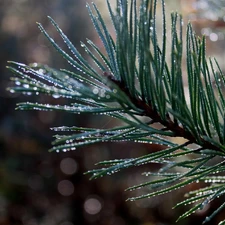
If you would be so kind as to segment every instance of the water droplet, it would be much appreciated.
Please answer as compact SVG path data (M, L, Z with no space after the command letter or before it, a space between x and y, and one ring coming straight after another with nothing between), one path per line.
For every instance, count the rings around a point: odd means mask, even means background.
M34 63L30 66L35 67L39 66L38 65L37 63Z
M45 70L44 69L40 69L37 71L40 75L44 75Z
M98 88L94 88L93 91L94 94L98 94L99 93L99 89Z
M61 95L56 94L53 94L52 97L56 99L61 97L59 96Z
M104 98L105 96L105 90L103 89L101 90L99 96L100 94L100 97Z
M24 89L25 88L29 88L29 85L27 84L23 84Z

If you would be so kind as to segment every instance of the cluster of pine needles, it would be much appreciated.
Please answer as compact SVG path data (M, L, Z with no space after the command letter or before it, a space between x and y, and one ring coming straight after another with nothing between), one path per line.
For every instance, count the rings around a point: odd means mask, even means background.
M27 65L11 61L8 67L15 75L12 79L16 85L8 89L12 92L21 92L29 95L38 93L69 99L71 103L67 105L57 105L28 102L19 103L16 109L25 110L46 110L63 111L67 113L82 114L86 113L104 115L121 121L121 126L106 129L79 127L57 127L52 129L59 133L55 138L51 151L64 151L73 150L79 147L104 142L123 141L130 141L164 146L164 150L150 153L137 158L119 159L100 162L98 169L86 172L93 178L97 178L120 171L126 168L152 163L157 163L161 165L161 169L157 172L148 172L149 181L129 188L127 190L148 187L149 192L143 195L130 198L131 201L164 194L183 187L195 182L204 182L208 185L186 194L186 198L174 207L187 205L191 207L177 219L182 219L203 208L212 201L225 193L225 177L221 175L225 170L225 101L224 94L225 78L216 60L206 58L206 44L205 37L198 39L190 23L186 28L186 37L183 37L183 23L181 15L175 13L171 14L170 29L171 43L168 57L167 25L166 25L164 0L161 5L162 13L162 33L160 40L157 34L156 21L156 14L157 0L141 0L138 6L137 1L117 0L117 8L113 9L107 0L108 9L115 32L116 38L109 31L101 13L95 4L87 5L88 12L95 28L104 46L104 54L96 44L89 40L81 44L87 55L83 56L66 36L54 20L49 17L50 21L68 47L68 51L63 50L52 38L40 23L38 26L48 40L63 58L74 68L70 71L63 69L59 70L36 63ZM219 208L206 218L203 223L207 222L225 207L225 202ZM185 69L188 82L188 96L186 96L183 81ZM183 137L186 141L182 144L176 143L172 137ZM185 48L186 67L184 67L183 48ZM218 224L225 225L225 219ZM187 155L192 160L187 160Z

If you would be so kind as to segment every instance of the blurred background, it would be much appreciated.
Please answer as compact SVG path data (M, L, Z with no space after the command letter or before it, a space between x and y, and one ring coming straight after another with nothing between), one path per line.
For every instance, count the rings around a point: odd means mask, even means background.
M183 198L185 191L190 191L198 186L190 185L185 189L160 197L134 202L125 202L127 198L138 193L124 192L124 189L147 179L139 174L147 171L159 169L154 165L150 165L121 172L112 176L90 181L88 176L82 174L88 170L94 168L94 164L105 159L137 157L152 151L160 150L158 146L149 146L131 143L94 145L90 147L82 148L72 152L62 153L49 153L48 150L51 146L52 137L54 133L48 128L63 125L70 126L74 125L103 128L115 124L111 119L102 117L66 114L57 112L25 112L15 111L16 103L23 101L38 101L59 104L65 104L65 100L53 98L49 96L25 96L13 94L6 91L6 87L13 85L10 80L11 74L6 70L7 60L25 63L38 62L57 68L63 68L72 69L54 50L37 28L36 22L41 22L58 43L63 45L62 41L47 19L47 14L54 18L73 43L79 50L80 42L88 38L92 39L97 45L102 46L91 24L85 5L86 0L0 0L0 128L0 225L130 225L163 225L182 224L186 225L191 223L200 224L204 217L215 209L221 199L179 223L175 223L178 216L188 208L171 209L174 204ZM215 56L224 68L225 1L195 0L166 0L167 6L168 20L172 11L177 11L183 13L185 22L191 20L198 35L207 35L208 55ZM104 0L95 0L104 14L105 20L109 21ZM210 224L215 224L224 216L221 212Z

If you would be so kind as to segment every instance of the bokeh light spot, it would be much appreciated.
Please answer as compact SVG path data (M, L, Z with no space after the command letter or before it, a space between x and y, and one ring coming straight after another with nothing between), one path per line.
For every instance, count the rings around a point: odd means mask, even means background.
M69 175L71 175L77 172L77 168L78 168L77 162L72 158L64 158L60 163L60 168L63 173Z
M94 215L100 212L102 208L102 204L101 203L98 199L94 198L88 198L85 202L84 204L84 208L87 213L93 215Z
M42 189L44 185L42 177L39 175L34 175L28 179L28 185L31 189L36 190L40 190Z
M211 33L209 37L210 37L210 40L214 42L218 41L218 35L215 33Z
M74 192L74 186L72 182L68 180L63 180L59 182L58 185L58 191L61 195L65 196L69 196L73 194Z

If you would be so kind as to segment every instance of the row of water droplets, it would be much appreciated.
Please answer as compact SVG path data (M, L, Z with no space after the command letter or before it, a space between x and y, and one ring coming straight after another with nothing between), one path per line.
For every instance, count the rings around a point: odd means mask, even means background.
M57 78L53 77L54 75L59 77L59 76L63 75L60 71L58 76L56 71L54 71L51 75L50 71L47 71L43 68L39 68L36 70L32 68L34 68L38 66L38 64L34 63L31 67L26 66L22 67L18 66L18 69L22 69L21 70L24 76L23 81L23 87L26 89L31 90L36 93L36 94L40 94L39 93L34 91L40 90L38 91L51 94L53 98L59 98L60 96L70 98L76 96L81 96L78 92L74 90L75 86L77 90L81 87L80 86L78 82L74 83L75 81L71 78L69 81L69 76L65 76L64 80L63 81L68 80L69 85L65 86L67 87L64 87L62 81L55 79ZM42 82L35 79L35 78L31 77L31 75L35 76L53 85L54 86L50 86ZM18 85L16 86L21 85L21 81L17 80L15 80L15 84ZM72 87L71 82L73 82L73 86ZM31 88L32 85L33 89L29 89ZM28 80L25 79L27 78Z
M64 75L63 81L68 83L68 79L70 84L68 87L71 91L69 93L67 90L55 88L59 86L62 87L61 82L54 78L53 78L51 74L49 73L45 73L48 72L41 68L37 70L32 69L39 66L40 65L36 64L36 63L32 65L32 68L30 68L24 65L23 67L19 66L18 65L18 69L21 69L24 74L25 77L29 78L29 81L25 80L25 78L24 77L23 84L24 82L23 87L29 91L23 93L25 93L31 95L35 90L35 94L39 94L38 90L41 92L52 94L50 95L55 98L64 97L71 98L75 96L76 97L80 96L81 94L76 91L73 90L75 89L79 90L80 86L79 83L73 79L69 78L68 74L66 76L60 72L58 76L56 71L54 71L54 76L58 77ZM105 95L105 90L103 89L100 90L95 88L94 90L93 88L93 94L95 95L99 94L101 98L105 98L109 99L110 97L109 95ZM49 83L53 83L54 86L49 86L35 79L30 77L31 76L27 74L31 74L36 76L49 82ZM19 86L21 85L21 81L19 79L15 79L15 83L18 87ZM68 110L72 109L72 107L66 106L63 109ZM82 111L81 107L77 108L77 112ZM9 90L13 93L16 91L13 89ZM116 90L113 90L114 93L116 93ZM88 112L88 107L86 107L86 108ZM30 85L34 87L31 88ZM84 108L83 108L84 111L86 109ZM71 89L73 89L72 93Z
M98 74L95 70L88 65L89 64L80 54L75 47L69 40L66 36L61 30L55 22L50 18L53 24L59 32L65 43L69 49L78 61L77 62L72 59L69 55L60 48L59 47L52 38L50 38L46 31L45 31L41 25L40 26L41 31L44 32L47 37L52 44L60 50L58 51L62 51L62 54L64 57L69 59L68 62L69 63L79 71L83 74L86 74L85 70L86 72L88 69L88 75L91 76L92 79L96 79L96 74ZM110 95L105 95L105 90L103 89L102 88L100 92L97 88L95 88L91 91L93 91L93 94L99 94L98 100L105 97L105 98L110 99ZM85 45L82 44L83 48ZM95 76L92 75L94 75L93 72L95 73ZM74 88L77 88L77 84L76 87ZM81 80L80 80L81 82L83 81ZM96 86L98 86L97 83ZM85 90L88 91L88 90L89 89Z

